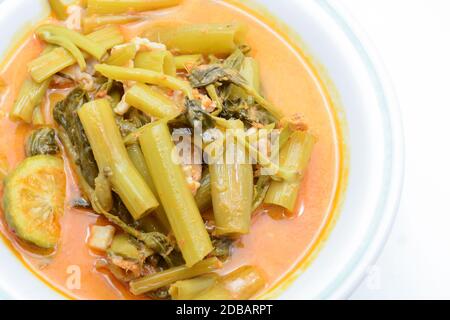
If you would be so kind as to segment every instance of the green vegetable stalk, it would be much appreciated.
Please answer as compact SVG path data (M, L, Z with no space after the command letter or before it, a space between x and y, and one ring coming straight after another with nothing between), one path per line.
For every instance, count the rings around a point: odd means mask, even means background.
M111 171L111 175L110 179L113 189L120 197L135 220L142 218L158 207L158 202L143 178L136 169L129 157L118 128L116 125L112 109L108 100L104 99L93 101L84 105L78 112L81 121L93 151L96 160L101 173L106 169Z
M193 196L187 184L184 174L180 165L173 160L175 147L166 122L161 120L147 127L139 139L142 150L159 196L168 218L179 247L186 262L187 266L192 266L200 261L212 251L213 247L198 208L197 207Z
M217 258L210 258L199 262L193 266L190 267L186 266L182 266L173 268L132 281L130 283L130 290L133 294L138 295L153 291L165 286L169 285L178 281L192 278L209 273L219 268L221 268L222 264Z

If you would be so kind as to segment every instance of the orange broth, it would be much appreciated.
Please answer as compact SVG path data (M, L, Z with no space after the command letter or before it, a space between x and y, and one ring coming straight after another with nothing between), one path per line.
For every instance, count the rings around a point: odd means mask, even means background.
M302 263L319 241L325 227L330 220L336 203L342 169L341 159L342 155L340 131L333 107L328 96L305 56L286 39L271 28L267 22L243 9L224 1L200 0L185 0L180 6L149 14L149 22L126 25L122 27L123 34L128 38L151 26L154 21L169 20L176 22L204 23L217 22L241 22L248 26L247 42L252 48L251 55L260 63L262 83L266 97L289 114L300 112L313 133L318 139L309 168L303 183L295 215L286 216L282 209L270 207L262 208L255 213L250 234L241 238L236 245L232 256L221 272L225 273L242 265L255 265L263 271L267 280L267 291L271 290ZM129 299L136 298L127 292L127 288L115 280L109 274L96 271L95 262L101 256L88 248L85 242L89 235L89 226L104 222L96 214L70 208L69 203L78 193L75 176L67 164L67 203L65 215L61 221L62 229L61 241L55 253L44 257L24 245L10 232L1 213L0 230L14 251L30 270L51 286L70 298L81 299ZM8 117L8 113L27 74L27 63L41 53L42 45L34 36L29 36L14 52L0 69L0 76L7 85L0 93L0 153L6 156L12 169L24 158L24 140L32 127L11 121ZM79 266L81 273L81 288L70 290L67 286L70 274L70 266ZM46 117L50 118L51 106L64 96L55 91L50 97L51 102L44 105Z

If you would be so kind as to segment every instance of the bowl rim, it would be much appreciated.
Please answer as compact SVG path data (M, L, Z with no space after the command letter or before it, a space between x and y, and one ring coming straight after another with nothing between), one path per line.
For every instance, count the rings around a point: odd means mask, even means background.
M390 235L400 202L404 178L404 133L400 110L393 86L384 66L381 61L375 48L359 25L344 6L336 0L317 0L316 4L320 6L343 30L365 64L367 69L371 76L373 85L377 90L378 100L389 126L389 135L385 136L386 143L390 148L389 177L385 177L385 190L379 197L376 219L377 223L372 227L371 232L367 235L362 248L355 253L344 269L334 281L320 294L319 299L348 299L364 278L368 267L374 264L384 247ZM0 5L0 12L7 14L16 4L9 0L5 0ZM7 292L2 292L8 297L12 297Z
M377 51L359 24L350 14L347 8L336 0L318 0L316 3L339 25L365 64L373 84L376 89L380 107L384 114L389 130L389 134L385 136L385 142L389 149L389 172L385 176L385 190L379 197L375 220L377 224L373 226L363 242L363 246L355 253L337 279L322 292L318 299L348 299L365 278L368 268L376 262L390 236L399 207L404 183L405 161L404 133L401 112L392 82L383 63Z

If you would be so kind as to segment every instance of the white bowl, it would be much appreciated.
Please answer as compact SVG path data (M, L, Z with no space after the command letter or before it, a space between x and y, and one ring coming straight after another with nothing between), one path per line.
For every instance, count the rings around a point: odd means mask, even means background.
M346 195L330 235L308 268L292 276L299 277L290 285L277 291L282 299L338 299L348 297L363 277L368 267L374 262L387 238L398 206L403 179L403 142L402 127L396 101L388 79L373 51L355 24L335 1L318 0L314 1L290 0L260 0L255 3L263 6L300 36L302 48L312 57L323 77L332 81L327 83L331 92L338 92L339 100L337 104L342 106L342 117L346 127L347 143L349 150L349 174ZM33 276L4 245L0 245L0 297L24 299L57 299L62 297ZM14 37L47 14L46 1L6 0L0 6L0 55L4 55L14 41Z

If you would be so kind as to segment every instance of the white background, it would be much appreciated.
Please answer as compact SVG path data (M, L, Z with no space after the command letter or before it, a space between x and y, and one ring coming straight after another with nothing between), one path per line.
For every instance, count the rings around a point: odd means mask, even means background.
M406 166L404 191L399 213L391 236L377 264L368 271L368 277L353 295L353 299L396 299L400 298L417 299L450 299L450 100L450 0L335 0L343 4L359 23L376 48L383 61L395 87L403 116L406 145Z
M368 271L368 277L351 297L355 299L450 299L450 148L450 44L450 0L333 0L342 3L359 23L378 50L396 89L403 116L406 145L406 174L403 196L398 216L391 236L377 264Z

